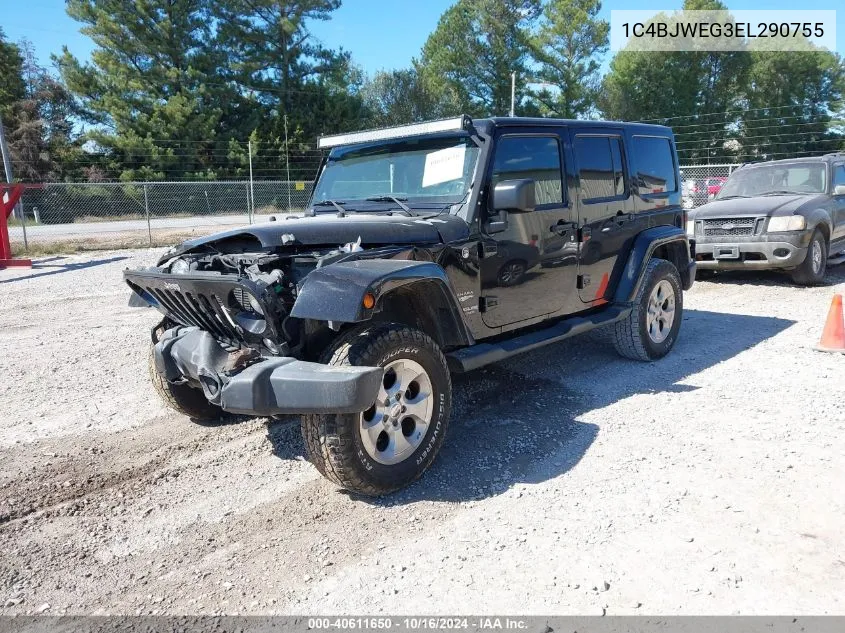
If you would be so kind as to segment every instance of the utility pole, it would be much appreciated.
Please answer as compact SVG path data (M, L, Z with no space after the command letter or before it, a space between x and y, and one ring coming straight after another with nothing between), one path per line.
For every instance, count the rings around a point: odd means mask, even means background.
M514 118L515 114L515 83L516 73L512 71L511 78L511 104L509 116Z
M284 115L285 148L287 181L288 201L288 214L291 210L291 191L290 168L289 161L288 138L288 126L287 122L288 120L286 112Z

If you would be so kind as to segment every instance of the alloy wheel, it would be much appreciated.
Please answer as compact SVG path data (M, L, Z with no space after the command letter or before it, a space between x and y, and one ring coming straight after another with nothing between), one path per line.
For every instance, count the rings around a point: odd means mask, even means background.
M420 364L408 359L397 359L385 366L382 384L375 403L360 416L360 430L363 446L372 459L382 464L389 465L400 463L412 455L422 442L432 419L434 404L431 379Z

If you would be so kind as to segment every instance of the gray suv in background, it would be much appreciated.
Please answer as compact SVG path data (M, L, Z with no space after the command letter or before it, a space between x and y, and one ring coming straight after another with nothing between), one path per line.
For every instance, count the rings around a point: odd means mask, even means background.
M694 243L698 271L753 269L777 269L789 272L794 282L803 285L821 284L827 265L845 262L845 153L840 152L817 157L774 161L744 165L732 174L714 200L690 212L687 225L688 236Z

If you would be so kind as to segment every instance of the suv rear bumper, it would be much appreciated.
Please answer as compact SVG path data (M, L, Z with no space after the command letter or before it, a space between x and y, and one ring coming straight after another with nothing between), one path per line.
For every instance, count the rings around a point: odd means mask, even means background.
M356 413L368 409L375 400L382 380L383 370L379 367L332 366L298 360L291 357L264 357L241 368L237 366L237 353L229 353L208 333L193 327L175 327L165 332L154 346L154 357L157 370L171 383L188 383L202 389L207 400L228 412L259 416L313 413Z
M795 268L803 262L807 255L809 234L798 233L793 235L784 234L756 236L752 239L729 241L724 238L709 238L696 236L695 241L696 262L698 269L707 270L777 269Z

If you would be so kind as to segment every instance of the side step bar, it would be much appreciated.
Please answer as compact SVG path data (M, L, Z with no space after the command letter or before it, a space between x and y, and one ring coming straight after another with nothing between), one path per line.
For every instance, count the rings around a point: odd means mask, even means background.
M562 340L623 319L630 314L632 307L627 305L612 305L597 313L587 316L566 318L546 328L496 342L484 342L446 354L447 362L452 372L467 372L491 363Z

